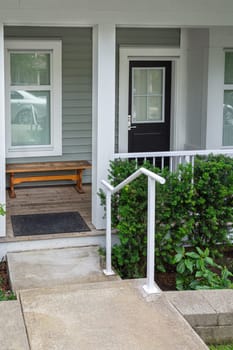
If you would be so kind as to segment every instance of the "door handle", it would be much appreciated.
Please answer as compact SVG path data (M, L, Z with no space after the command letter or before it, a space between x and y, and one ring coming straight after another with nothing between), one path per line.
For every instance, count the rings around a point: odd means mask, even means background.
M128 115L128 131L130 131L132 129L136 129L136 126L132 126L132 120L131 115Z

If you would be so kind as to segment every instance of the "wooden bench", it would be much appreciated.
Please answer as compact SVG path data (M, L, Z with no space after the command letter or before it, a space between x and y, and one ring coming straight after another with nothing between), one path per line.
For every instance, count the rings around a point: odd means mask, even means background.
M15 190L14 186L21 183L28 182L48 181L71 180L76 182L75 188L79 193L83 193L82 182L82 176L83 170L91 168L91 164L87 161L63 161L59 162L37 162L33 163L11 164L6 164L6 173L10 175L10 185L9 194L10 198L16 198ZM65 174L59 175L50 175L28 176L18 177L15 175L25 173L29 173L56 172L62 171L70 172Z

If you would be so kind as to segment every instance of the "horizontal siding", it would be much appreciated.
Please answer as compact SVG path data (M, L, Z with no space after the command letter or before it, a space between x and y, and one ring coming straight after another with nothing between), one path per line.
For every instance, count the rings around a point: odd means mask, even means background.
M119 108L119 50L120 46L129 46L164 47L180 47L180 30L176 28L117 28L116 33L116 68L117 66L116 75L116 109L115 140L115 149L118 153L118 142Z
M11 159L6 160L9 163L14 163L40 161L85 160L91 161L92 137L92 28L83 28L27 27L5 27L5 38L16 38L21 39L25 38L52 39L58 39L62 40L62 146L62 157L50 157ZM91 171L89 170L84 173L84 182L91 182Z
M159 46L178 47L180 43L180 30L176 28L118 28L116 32L116 37L117 45L125 45L129 46L132 45L149 46L147 45L154 46Z

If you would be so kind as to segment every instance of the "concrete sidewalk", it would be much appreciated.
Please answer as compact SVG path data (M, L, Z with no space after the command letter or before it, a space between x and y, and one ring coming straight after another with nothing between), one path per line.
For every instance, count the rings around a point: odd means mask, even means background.
M52 289L38 289L19 292L31 350L69 350L150 350L154 349L163 350L203 350L208 348L179 313L166 299L163 295L158 295L148 298L142 296L142 280L139 287L136 282L121 281L103 282L60 287Z

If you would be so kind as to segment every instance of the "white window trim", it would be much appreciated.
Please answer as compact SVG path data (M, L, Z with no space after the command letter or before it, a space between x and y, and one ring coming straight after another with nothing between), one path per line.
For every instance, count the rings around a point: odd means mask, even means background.
M6 74L5 78L6 84L6 156L9 158L31 157L52 156L62 155L62 70L61 59L62 55L61 42L60 40L5 40L5 70ZM51 88L51 123L50 129L51 143L50 145L28 146L19 146L15 147L11 146L11 134L10 103L10 67L9 52L14 51L28 51L26 50L51 51L51 80L50 84Z

